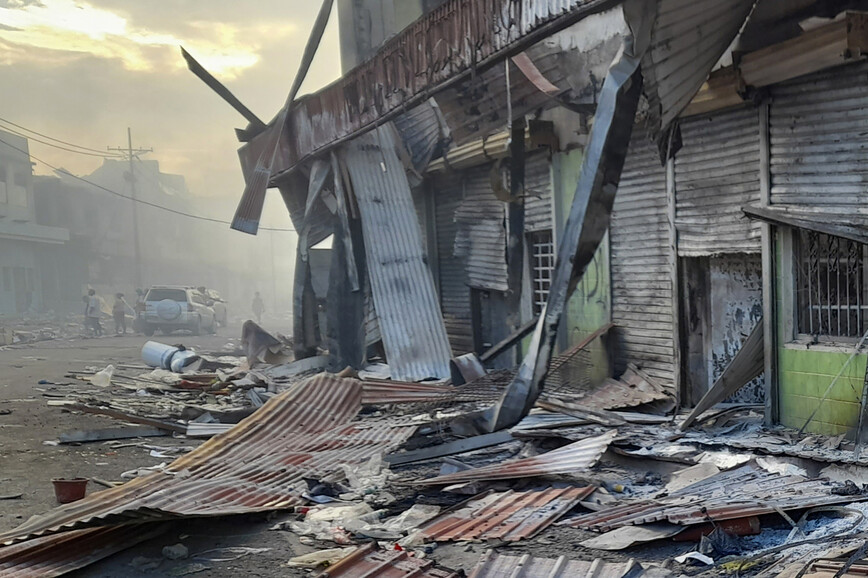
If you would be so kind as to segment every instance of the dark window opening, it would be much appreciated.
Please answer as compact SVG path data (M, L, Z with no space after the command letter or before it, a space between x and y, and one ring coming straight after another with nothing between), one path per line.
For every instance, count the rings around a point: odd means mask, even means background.
M186 291L182 289L161 288L149 289L145 300L153 302L156 301L169 300L179 302L187 302L187 295Z
M799 333L815 336L857 338L866 332L866 277L866 246L847 239L806 230L799 230L796 275L797 324Z
M541 314L548 297L555 263L554 243L551 229L530 234L531 253L533 310L535 315Z

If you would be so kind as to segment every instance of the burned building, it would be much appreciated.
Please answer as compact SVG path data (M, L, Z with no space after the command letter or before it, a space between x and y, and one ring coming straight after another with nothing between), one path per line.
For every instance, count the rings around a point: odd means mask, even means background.
M727 377L734 358L752 334L761 330L763 368L724 397L765 405L768 421L801 427L819 401L823 407L807 427L832 433L852 429L858 417L866 356L858 350L843 377L835 376L864 333L862 144L859 126L864 84L865 16L820 2L790 7L738 4L709 14L703 41L681 33L698 25L700 6L660 15L644 65L644 92L605 235L581 274L558 322L557 349L563 350L611 322L615 330L592 346L584 371L596 383L632 363L672 390L690 408ZM582 3L557 8L498 2L485 10L512 14L510 33L503 33L469 3L445 2L402 29L394 15L377 21L394 24L375 33L343 24L342 38L367 48L348 61L356 65L330 87L296 100L285 114L285 131L267 130L240 150L248 179L269 139L279 139L270 183L280 189L301 234L299 270L304 271L306 248L334 234L328 320L321 324L307 299L303 272L296 283L296 339L302 353L324 346L346 364L361 366L370 354L382 353L397 379L447 378L449 360L469 353L480 355L545 313L569 211L588 148L607 70L629 30L621 9ZM526 355L530 342L515 339L509 352L488 360L488 367L512 367ZM465 39L475 40L473 55L454 49ZM686 53L698 50L703 60L687 66ZM451 28L477 18L478 29ZM828 393L820 383L838 381Z

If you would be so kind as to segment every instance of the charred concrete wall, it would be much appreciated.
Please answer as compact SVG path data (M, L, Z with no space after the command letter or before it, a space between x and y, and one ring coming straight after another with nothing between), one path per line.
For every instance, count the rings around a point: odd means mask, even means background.
M709 384L713 384L729 364L756 325L762 318L762 273L761 256L757 254L728 254L709 258L710 278L710 353L708 357ZM738 392L728 401L751 403L761 403L764 399L764 376L760 375Z

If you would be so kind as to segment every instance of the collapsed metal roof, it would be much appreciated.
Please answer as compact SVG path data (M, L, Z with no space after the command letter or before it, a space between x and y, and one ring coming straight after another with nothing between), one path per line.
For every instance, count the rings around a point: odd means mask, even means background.
M94 493L82 500L59 507L47 514L35 517L16 528L0 535L0 544L10 544L46 535L96 525L165 520L185 516L215 516L275 510L301 503L301 494L307 489L303 477L326 476L339 470L342 464L360 463L397 447L412 435L417 426L395 420L363 425L350 423L361 408L363 389L360 381L323 374L299 384L272 399L258 411L225 434L217 436L160 471L133 480L119 487Z

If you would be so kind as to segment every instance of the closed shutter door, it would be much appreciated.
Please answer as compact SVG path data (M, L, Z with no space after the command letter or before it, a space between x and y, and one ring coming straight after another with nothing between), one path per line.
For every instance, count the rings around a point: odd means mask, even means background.
M771 174L771 204L789 204L865 210L868 191L868 89L868 63L862 62L813 75L801 80L773 87L770 112Z
M724 253L760 253L760 224L747 218L741 210L745 205L756 204L760 201L759 164L759 117L757 108L730 111L686 120L681 124L683 148L677 152L675 161L676 203L676 225L678 232L678 255L687 257L706 256Z
M463 198L463 187L459 174L450 174L436 177L433 181L434 194L440 296L441 308L450 344L455 356L473 351L473 342L470 301L470 292L466 278L464 260L454 255L454 248L458 227L455 218L455 214Z
M491 176L492 164L490 163L462 171L464 186L464 197L455 214L458 229L453 253L465 261L467 283L473 288L505 292L508 288L506 254L505 204L494 196L491 185Z
M553 226L551 163L548 154L538 153L528 157L526 161L525 172L525 191L528 196L525 201L525 232L533 232L547 230L551 230Z
M674 387L675 379L674 318L672 308L672 295L665 170L661 165L656 147L641 132L635 131L614 204L610 232L612 299L612 321L620 327L623 360L632 362L667 386Z

